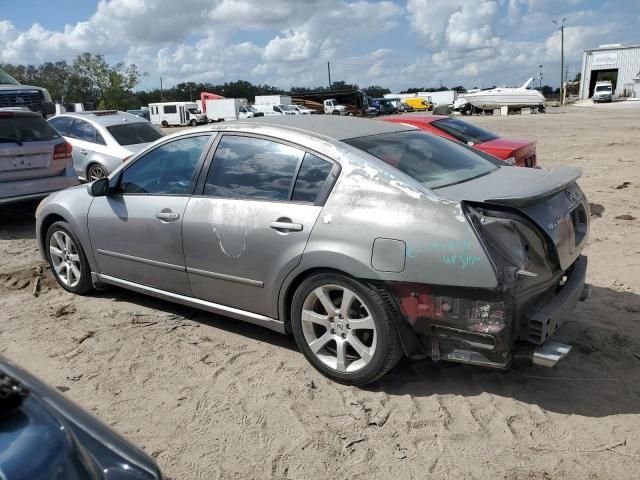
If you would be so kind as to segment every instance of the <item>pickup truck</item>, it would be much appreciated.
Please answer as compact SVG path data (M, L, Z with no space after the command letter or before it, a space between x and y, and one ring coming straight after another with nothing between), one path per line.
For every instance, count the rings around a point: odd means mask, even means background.
M25 107L32 111L40 113L45 117L55 113L55 106L48 91L40 87L26 85L22 85L7 73L0 68L0 108L15 107Z

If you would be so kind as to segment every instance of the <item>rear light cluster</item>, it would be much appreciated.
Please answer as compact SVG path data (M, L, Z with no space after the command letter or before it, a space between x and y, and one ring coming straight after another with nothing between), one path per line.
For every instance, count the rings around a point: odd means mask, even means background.
M403 316L414 326L419 323L446 325L471 332L496 334L503 330L507 322L506 306L503 301L481 300L459 296L443 295L434 292L430 285L393 283L389 285L398 303Z
M53 160L55 161L64 160L68 160L72 158L72 145L66 141L55 145L53 155Z

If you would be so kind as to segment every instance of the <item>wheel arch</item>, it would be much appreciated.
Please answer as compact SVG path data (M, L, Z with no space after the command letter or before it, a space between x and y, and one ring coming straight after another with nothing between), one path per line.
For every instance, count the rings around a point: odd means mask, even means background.
M43 258L47 259L46 258L46 236L49 229L55 222L62 221L69 223L67 219L63 216L56 212L48 214L43 218L37 240L38 241Z
M424 349L417 335L401 314L394 298L381 280L361 278L345 270L328 267L311 267L298 272L286 279L280 292L278 309L279 317L283 322L286 333L292 335L291 322L291 309L293 297L298 287L310 276L320 273L339 274L367 284L378 291L384 300L395 324L398 332L405 355L411 359L420 359L427 358Z

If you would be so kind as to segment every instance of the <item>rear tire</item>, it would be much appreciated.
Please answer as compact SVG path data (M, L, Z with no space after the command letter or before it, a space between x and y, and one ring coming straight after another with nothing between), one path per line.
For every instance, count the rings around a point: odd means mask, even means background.
M164 128L168 128L169 126L168 122L166 121L162 121L161 126Z
M304 280L294 293L292 304L291 325L296 343L309 362L325 376L337 382L352 385L364 385L379 379L395 366L403 354L399 336L388 306L376 289L345 275L334 273L318 273Z
M82 295L94 289L91 278L91 271L80 241L67 222L59 221L52 224L47 231L45 241L46 257L53 273L60 286L69 292Z

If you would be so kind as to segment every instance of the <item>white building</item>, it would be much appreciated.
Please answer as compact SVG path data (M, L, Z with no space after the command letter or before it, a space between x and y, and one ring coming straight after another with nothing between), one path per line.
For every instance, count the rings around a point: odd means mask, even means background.
M640 75L640 45L629 46L621 44L613 44L609 45L602 45L597 48L585 50L583 57L581 80L579 95L580 99L587 99L592 97L596 81L609 80L613 83L614 97L640 97L640 83L636 80Z

